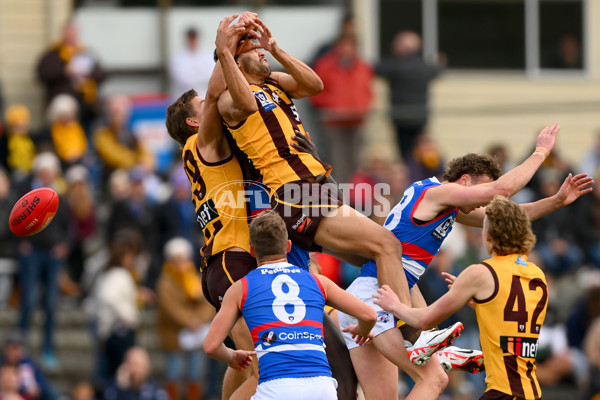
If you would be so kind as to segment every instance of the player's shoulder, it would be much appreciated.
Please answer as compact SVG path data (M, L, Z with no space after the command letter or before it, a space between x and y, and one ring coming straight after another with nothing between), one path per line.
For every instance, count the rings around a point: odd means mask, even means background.
M192 135L187 139L183 148L184 152L186 150L192 150L196 148L197 144L198 134L196 133Z

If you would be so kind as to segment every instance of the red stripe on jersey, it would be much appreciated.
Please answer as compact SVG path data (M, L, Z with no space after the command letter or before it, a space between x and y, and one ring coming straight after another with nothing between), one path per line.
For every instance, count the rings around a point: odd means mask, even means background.
M312 275L316 282L324 297L325 299L325 303L327 300L327 296L320 280L314 273L309 273Z
M311 326L319 328L321 330L321 334L323 337L323 327L322 323L318 323L317 321L303 320L296 324L291 325L282 321L277 321L271 322L254 327L251 331L252 338L255 343L259 340L258 333L265 330L272 328L287 326L291 326L295 327L300 326Z
M416 261L421 261L427 264L428 266L434 257L434 255L428 252L415 244L406 242L402 242L402 256L406 255Z
M270 208L264 208L260 209L256 209L252 211L251 212L251 218L253 219L261 213L267 210L270 210Z
M245 277L241 279L243 288L243 293L240 305L240 312L244 310L243 309L247 296L248 288L248 284L246 279Z

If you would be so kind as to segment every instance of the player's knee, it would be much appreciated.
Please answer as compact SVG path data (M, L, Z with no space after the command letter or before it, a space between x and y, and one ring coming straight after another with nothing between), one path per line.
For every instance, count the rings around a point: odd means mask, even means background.
M377 245L376 248L376 253L380 255L383 254L387 255L396 253L400 257L402 253L402 247L401 243L392 232L385 229L380 229L381 232L378 236L375 241Z
M449 382L449 378L446 372L442 368L439 364L435 366L440 368L431 369L426 379L426 384L436 391L439 395L445 389Z

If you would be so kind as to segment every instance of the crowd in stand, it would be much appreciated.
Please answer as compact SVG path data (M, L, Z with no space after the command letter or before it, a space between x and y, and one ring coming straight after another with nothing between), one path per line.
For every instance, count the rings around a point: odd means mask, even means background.
M53 336L56 329L55 314L64 298L88 310L97 349L95 375L74 385L71 393L61 394L77 400L163 399L200 398L207 385L207 360L199 349L214 312L203 297L199 277L201 235L190 198L190 185L174 148L171 167L158 172L153 154L130 128L131 99L123 95L100 98L101 86L107 75L94 55L77 41L77 26L68 23L60 41L39 58L37 77L46 90L47 117L35 116L22 104L5 104L0 132L0 305L18 310L16 330L4 338L0 369L0 399L55 399L58 395L42 371L61 371ZM403 32L394 40L394 58L373 67L359 58L352 18L346 18L337 40L324 46L312 64L325 83L324 93L312 99L328 145L321 154L327 154L339 181L370 186L386 182L390 189L382 205L394 207L409 183L432 176L440 178L445 166L444 152L427 132L427 84L441 71L439 66L427 65L419 55L420 40L415 33ZM571 205L532 223L538 240L534 256L552 283L548 316L540 338L538 376L542 385L579 387L585 393L599 393L600 342L600 282L600 192L596 190ZM449 243L443 247L420 286L429 303L447 290L440 272L456 272L484 256L480 235L475 229L455 227ZM373 79L378 75L390 82L393 123L397 132L399 161L389 160L378 154L363 152L364 122L373 104ZM60 208L52 224L33 237L17 238L8 229L8 216L15 201L29 190L44 186L53 188L60 195ZM567 174L585 172L595 177L600 169L600 132L597 143L582 158L582 166L572 166L555 150L525 189L516 196L520 202L532 201L555 193ZM149 381L150 357L137 341L142 309L156 309L158 335L167 360L161 387ZM186 50L174 58L171 76L175 85L186 85L190 74L211 73L211 68L191 68L206 56L197 53L197 30L188 30ZM345 288L358 273L358 269L325 255L314 255L323 272ZM448 398L474 398L482 389L483 378L454 374L448 389ZM45 313L42 350L38 358L28 354L31 315L40 302ZM460 317L466 328L463 347L477 347L474 313L463 309ZM377 206L373 192L354 192L348 202ZM489 147L505 170L512 164L505 147ZM44 126L34 133L30 126ZM382 224L386 218L373 217Z

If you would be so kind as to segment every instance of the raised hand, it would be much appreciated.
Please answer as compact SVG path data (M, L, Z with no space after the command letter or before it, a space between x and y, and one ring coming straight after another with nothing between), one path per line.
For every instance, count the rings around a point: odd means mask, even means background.
M378 289L377 292L372 295L375 299L373 302L378 305L385 310L393 313L393 309L400 305L400 301L398 297L388 285L384 285Z
M372 341L374 336L372 331L371 330L367 336L364 336L360 334L358 330L358 326L359 325L355 324L342 329L342 332L348 332L352 334L352 339L355 339L355 343L361 346L364 345L370 344Z
M445 278L445 282L448 283L448 288L449 290L456 279L456 276L446 272L441 272L441 275Z
M594 179L586 174L584 173L573 176L569 174L556 194L557 198L563 206L570 204L583 195L589 193L593 190L592 186L594 183Z
M276 46L276 41L272 35L269 29L263 21L258 18L253 23L254 29L258 32L259 36L257 38L259 41L261 46L265 51L272 52Z
M242 21L230 26L231 22L237 18L239 14L233 14L235 15L223 19L219 24L216 37L215 44L218 52L229 50L233 56L235 54L238 42L240 38L247 30L246 23Z
M552 126L544 128L540 133L537 138L536 147L541 147L546 149L550 153L554 147L556 136L560 129L560 124L559 126L555 121Z
M227 363L230 367L236 370L242 370L249 366L252 362L252 356L256 354L255 351L234 350L232 359Z

